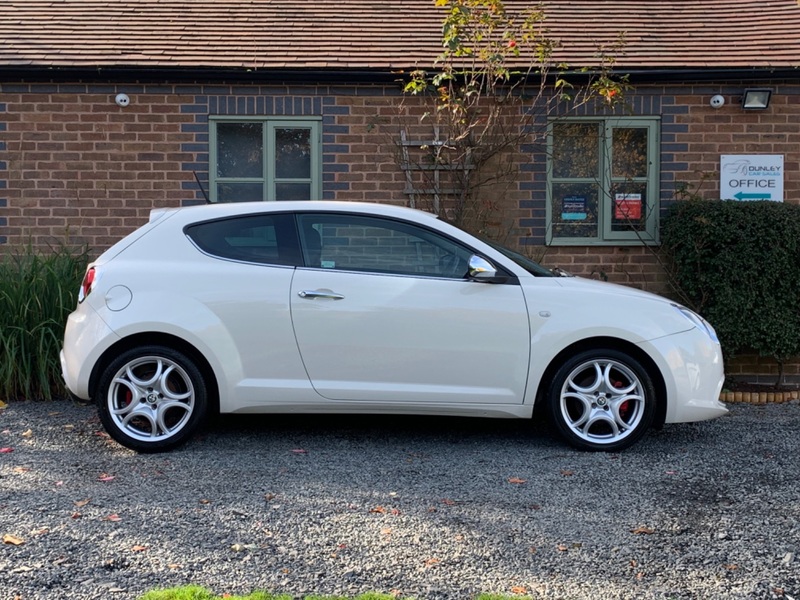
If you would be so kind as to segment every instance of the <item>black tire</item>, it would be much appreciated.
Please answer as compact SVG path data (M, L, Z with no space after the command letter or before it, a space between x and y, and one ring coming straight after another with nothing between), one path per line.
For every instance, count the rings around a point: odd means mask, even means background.
M182 353L167 347L152 345L129 349L111 362L101 375L95 394L101 421L111 437L122 445L141 453L153 453L171 449L184 443L193 435L204 420L208 408L207 390L202 374L194 362Z
M651 426L656 412L657 398L652 378L640 362L628 354L613 349L593 349L584 351L567 359L557 370L548 389L548 411L554 426L567 442L578 449L594 451L618 451L627 448L639 440Z

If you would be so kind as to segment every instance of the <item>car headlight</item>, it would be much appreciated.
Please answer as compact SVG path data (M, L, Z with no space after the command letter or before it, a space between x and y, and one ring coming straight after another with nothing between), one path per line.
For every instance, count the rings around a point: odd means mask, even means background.
M704 319L698 314L691 310L683 306L675 304L672 304L673 307L696 327L702 331L706 332L709 337L716 343L720 343L713 326Z

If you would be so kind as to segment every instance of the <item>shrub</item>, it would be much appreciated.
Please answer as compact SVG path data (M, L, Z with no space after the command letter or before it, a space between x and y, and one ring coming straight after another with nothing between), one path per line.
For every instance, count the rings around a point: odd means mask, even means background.
M88 260L88 252L61 245L44 249L36 249L30 245L22 250L0 256L0 371L0 399L49 399L64 394L59 357L67 315L74 309L79 284Z
M754 202L688 200L674 203L662 226L662 245L678 296L709 320L717 330L725 355L732 356L742 351L754 351L762 356L774 358L781 366L789 358L800 355L800 206L766 201Z

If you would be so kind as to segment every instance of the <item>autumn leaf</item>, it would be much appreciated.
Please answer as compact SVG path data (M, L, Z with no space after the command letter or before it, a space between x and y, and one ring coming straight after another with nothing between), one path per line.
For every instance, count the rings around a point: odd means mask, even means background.
M2 540L4 544L9 544L18 546L24 544L24 540L17 536L10 534L4 534Z
M456 504L456 502L450 499L446 499L446 498L441 500L441 503L446 505L451 506Z
M82 518L82 514L77 512L73 512L71 515L72 520L73 519L77 519Z
M103 473L98 477L98 481L106 482L111 481L115 479L115 476L104 473Z
M27 430L21 434L22 437L27 438L32 437L33 433L31 429L29 429Z
M392 529L390 528L382 528L380 532L381 534L386 535L391 535L392 531Z
M167 565L168 568L174 570L182 568L180 564L172 563Z
M527 480L516 477L512 477L507 480L507 482L513 484L523 484L527 482Z
M430 558L426 560L425 561L425 566L433 566L439 563L441 561L437 558Z
M565 544L560 544L557 546L557 550L560 552L564 552L568 551L569 547Z
M390 511L393 516L398 516L402 513L401 512L400 510L396 508L392 508L391 511Z
M211 503L211 500L207 499L200 499L199 502L200 504L207 505Z
M528 590L527 589L526 587L522 586L513 586L510 591L514 594L526 594Z
M377 506L369 510L369 513L375 513L384 514L386 513L386 509L382 506Z
M140 545L135 545L132 547L132 551L136 552L140 552L144 551L148 549L148 546Z
M292 449L291 452L297 454L306 454L308 453L307 450L299 448L295 449Z
M79 508L84 506L88 504L90 500L92 499L89 498L81 500L77 501L74 501L74 505Z
M19 467L14 467L13 472L18 473L25 473L30 471L30 469L31 468L18 466Z
M103 518L104 521L118 522L122 520L120 516L115 513Z
M1 448L0 449L0 453L9 453L13 452L13 448L9 447L3 447Z
M726 564L724 565L723 565L726 570L733 571L738 569L738 565L736 564Z
M575 471L563 469L565 470L561 470L561 475L566 477L574 475L574 472Z
M639 535L649 535L654 534L655 530L651 528L649 528L645 526L640 526L636 528L631 530L631 533Z
M0 409L3 409L7 407L7 405L4 401L0 401Z

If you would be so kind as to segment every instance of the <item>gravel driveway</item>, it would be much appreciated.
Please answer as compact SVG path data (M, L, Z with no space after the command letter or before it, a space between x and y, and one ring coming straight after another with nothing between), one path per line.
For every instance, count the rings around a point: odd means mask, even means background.
M137 455L113 443L102 432L92 407L60 403L14 403L0 413L0 447L14 449L0 454L0 548L0 599L136 598L148 589L196 582L221 595L262 589L293 594L348 594L373 590L426 599L470 599L479 591L526 594L536 598L800 598L800 405L732 405L730 414L713 422L668 426L622 454L582 454L563 445L545 426L516 421L368 417L228 417L180 450L160 455Z

